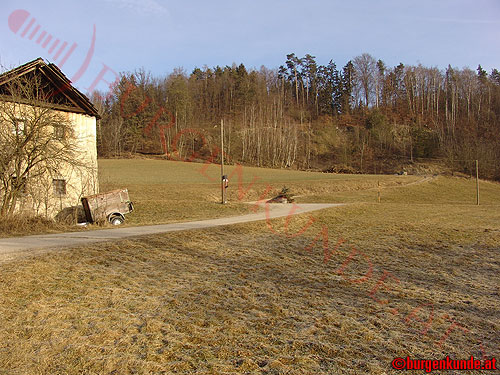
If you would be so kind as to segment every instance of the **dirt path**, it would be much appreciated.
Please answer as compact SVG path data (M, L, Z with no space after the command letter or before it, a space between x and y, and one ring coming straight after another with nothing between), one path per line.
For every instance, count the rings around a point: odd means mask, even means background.
M322 203L308 204L305 203L301 204L272 204L268 205L270 211L266 214L266 210L256 213L230 217L187 222L146 226L116 228L110 229L40 235L36 235L21 237L16 237L0 239L0 258L5 258L18 253L35 250L73 247L98 242L119 240L129 237L143 236L175 231L207 228L256 221L265 220L267 215L269 219L290 215L294 215L327 208L345 205L343 204L332 204Z

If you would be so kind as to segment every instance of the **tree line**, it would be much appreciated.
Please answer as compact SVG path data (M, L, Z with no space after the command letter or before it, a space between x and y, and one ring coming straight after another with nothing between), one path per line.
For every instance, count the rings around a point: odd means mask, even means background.
M172 159L207 159L219 143L218 125L223 118L225 126L225 151L233 160L244 164L286 168L342 170L367 173L393 172L419 160L443 162L455 171L470 172L473 160L480 160L482 176L500 180L500 74L497 68L488 73L479 65L477 69L448 67L444 70L432 67L406 65L402 64L392 67L366 53L357 56L339 68L332 59L327 65L319 65L311 54L299 57L292 53L286 56L286 61L278 69L249 69L242 64L238 65L196 68L189 74L179 67L166 76L156 77L142 69L121 74L119 80L107 95L94 93L92 97L102 116L98 128L98 149L101 156L137 153L163 154Z

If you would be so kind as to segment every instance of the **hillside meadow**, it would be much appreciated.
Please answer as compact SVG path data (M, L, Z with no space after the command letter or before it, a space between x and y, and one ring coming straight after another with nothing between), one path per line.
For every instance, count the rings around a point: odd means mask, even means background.
M500 344L500 184L485 182L481 184L481 206L475 206L475 181L460 177L335 175L250 168L243 167L243 181L246 188L255 175L260 177L239 202L237 181L230 182L230 204L219 205L218 166L208 166L206 172L215 182L200 174L201 164L138 160L100 160L102 188L128 187L137 209L129 218L129 223L165 222L248 213L252 206L242 202L256 200L269 184L274 194L285 185L298 196L296 202L346 202L350 204L294 217L202 230L164 234L26 256L0 264L0 374L398 374L390 365L394 357L429 359L498 357ZM381 203L377 202L378 182L381 186ZM472 374L493 373L468 371Z
M243 166L226 166L225 172L229 177L228 204L221 206L220 175L220 166L212 163L193 163L174 161L134 158L136 159L99 159L99 173L100 191L104 192L120 188L128 188L131 200L135 203L135 212L127 216L126 226L166 223L232 216L252 212L255 208L247 203L277 195L284 186L290 189L298 202L310 203L319 202L339 203L354 202L376 202L379 189L382 199L386 199L384 189L426 182L434 176L417 176L342 174L259 168ZM101 229L103 225L93 225L83 228L63 222L55 222L41 218L18 217L0 221L0 237L19 236L23 235ZM471 179L453 179L461 187L455 190L457 195L449 198L447 189L439 189L439 181L434 193L441 194L444 201L466 204L475 203L475 186ZM491 194L495 195L495 189L489 187L498 185L485 182L484 190L480 194L488 201ZM426 202L426 196L419 197Z
M247 213L254 209L246 203L276 196L285 185L296 197L297 202L329 202L333 203L354 202L376 202L380 185L381 197L386 203L393 199L385 195L386 189L412 184L419 184L432 178L432 176L420 176L337 174L261 168L242 166L225 166L225 172L229 177L228 204L221 206L220 173L220 166L212 163L197 163L144 159L99 159L101 191L127 187L131 198L135 203L136 211L126 217L129 225L136 225L162 223L220 217ZM474 181L463 178L442 181L453 181L455 188L451 193L443 183L436 180L431 184L430 193L439 195L433 198L443 202L462 204L475 203L476 196ZM481 193L487 203L495 200L498 184L487 183ZM420 203L428 200L424 189L418 199Z
M399 176L337 175L333 174L247 167L226 166L225 173L229 175L228 204L221 206L220 175L220 166L210 163L193 163L174 161L134 158L136 159L99 159L99 179L100 191L104 192L120 188L128 188L131 200L135 203L135 212L127 216L126 225L141 225L167 223L222 217L249 213L253 208L245 202L274 196L285 186L290 187L295 194L304 194L311 199L320 192L347 191L371 188L377 185L378 181L392 186L420 180L413 176ZM102 225L91 225L87 229L39 218L16 217L8 220L0 220L0 237L4 237L102 228ZM326 194L327 201L341 202L330 194Z

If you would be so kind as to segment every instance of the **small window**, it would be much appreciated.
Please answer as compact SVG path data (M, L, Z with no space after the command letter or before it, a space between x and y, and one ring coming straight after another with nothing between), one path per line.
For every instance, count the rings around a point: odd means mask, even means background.
M65 195L66 195L66 181L63 179L53 179L53 182L54 194L58 196Z
M14 122L13 130L13 134L20 136L25 134L25 120L23 119L16 119Z
M59 125L55 125L57 126L54 126L54 137L57 139L62 140L64 139L66 134L65 135L65 130L64 126Z

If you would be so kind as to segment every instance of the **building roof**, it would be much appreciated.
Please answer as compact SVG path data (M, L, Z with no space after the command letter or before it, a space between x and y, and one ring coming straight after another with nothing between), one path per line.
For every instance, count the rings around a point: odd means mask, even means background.
M44 81L45 87L50 87L51 91L44 103L50 107L62 111L86 114L93 117L100 118L97 110L90 100L82 93L72 85L70 81L54 63L46 63L41 57L11 70L0 74L0 98L8 101L12 95L10 94L8 84L24 76L28 77L31 75L35 75Z

